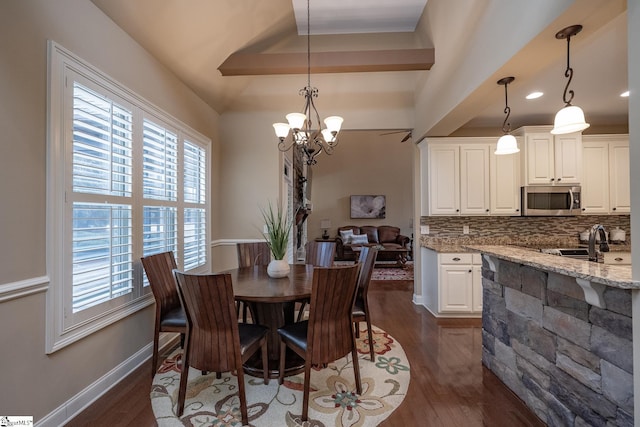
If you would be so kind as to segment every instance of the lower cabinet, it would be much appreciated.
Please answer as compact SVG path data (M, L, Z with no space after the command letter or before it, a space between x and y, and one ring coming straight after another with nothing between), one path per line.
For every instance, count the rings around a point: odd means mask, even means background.
M422 248L422 254L423 258L422 267L423 294L425 298L425 305L435 316L450 317L479 317L482 312L482 296L481 255L477 253L438 253L429 249Z

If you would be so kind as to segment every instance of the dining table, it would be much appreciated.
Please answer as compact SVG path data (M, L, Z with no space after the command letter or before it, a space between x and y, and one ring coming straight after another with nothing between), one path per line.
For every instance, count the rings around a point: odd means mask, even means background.
M313 266L304 264L291 264L288 276L281 278L272 278L267 273L267 266L252 266L223 271L231 275L234 293L236 301L241 301L249 306L253 322L269 327L269 332L267 337L269 372L269 378L277 378L279 373L280 345L280 339L277 329L295 321L295 302L310 299L313 279ZM293 375L304 370L304 360L289 349L286 357L285 376ZM244 369L246 373L253 376L262 377L263 373L261 360L258 353L244 363Z

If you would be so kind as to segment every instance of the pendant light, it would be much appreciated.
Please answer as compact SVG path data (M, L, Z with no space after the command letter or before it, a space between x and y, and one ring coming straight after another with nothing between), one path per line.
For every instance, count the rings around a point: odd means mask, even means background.
M503 123L502 128L504 135L498 140L495 152L496 155L504 155L516 153L520 151L518 147L516 138L510 134L511 130L510 124L508 121L510 114L510 108L508 105L508 101L507 86L516 79L512 76L505 77L496 82L498 85L504 85L505 91L505 107L504 112L506 116Z
M568 79L563 94L563 101L565 105L555 116L554 127L551 131L552 134L564 134L581 131L591 126L586 123L583 110L579 107L571 104L574 96L574 90L568 90L573 76L573 70L570 66L570 41L571 37L576 35L583 29L582 25L572 25L561 30L554 36L558 39L567 39L567 67L565 71L565 75Z

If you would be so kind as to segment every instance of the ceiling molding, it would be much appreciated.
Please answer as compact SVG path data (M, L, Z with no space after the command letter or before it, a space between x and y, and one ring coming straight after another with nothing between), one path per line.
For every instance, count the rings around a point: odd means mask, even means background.
M310 53L311 73L341 73L364 72L403 71L428 70L434 65L435 49L431 48L417 49L379 50L322 52ZM223 76L273 75L286 74L307 74L308 69L306 52L299 53L235 53L229 56L218 68Z

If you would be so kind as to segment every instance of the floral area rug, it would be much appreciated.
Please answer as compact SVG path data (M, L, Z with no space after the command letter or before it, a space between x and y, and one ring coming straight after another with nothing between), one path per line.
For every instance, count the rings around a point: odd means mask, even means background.
M245 374L245 380L249 425L256 427L328 427L375 426L388 417L403 402L410 380L410 367L404 351L397 341L384 331L374 326L375 362L370 362L366 327L363 322L358 345L359 363L362 381L362 395L356 395L353 368L350 355L330 364L324 369L312 369L309 405L309 421L301 423L304 373L285 378L284 385L279 385L277 379L271 379L266 386L262 380ZM178 349L171 354L159 368L153 380L150 398L153 411L159 426L241 426L240 401L237 392L237 377L227 373L217 380L215 373L204 375L190 367L184 413L179 419L176 415L176 407L180 374L182 350Z

